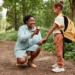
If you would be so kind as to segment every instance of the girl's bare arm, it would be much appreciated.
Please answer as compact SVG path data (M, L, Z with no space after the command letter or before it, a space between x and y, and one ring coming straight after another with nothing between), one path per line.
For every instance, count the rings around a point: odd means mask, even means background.
M55 22L52 28L51 28L45 38L47 41L47 39L57 27L58 26Z

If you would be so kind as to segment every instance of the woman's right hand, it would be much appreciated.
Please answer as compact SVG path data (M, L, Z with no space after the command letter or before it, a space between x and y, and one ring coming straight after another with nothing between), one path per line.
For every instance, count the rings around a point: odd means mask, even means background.
M39 35L38 34L40 30L38 28L38 26L34 32L35 35Z

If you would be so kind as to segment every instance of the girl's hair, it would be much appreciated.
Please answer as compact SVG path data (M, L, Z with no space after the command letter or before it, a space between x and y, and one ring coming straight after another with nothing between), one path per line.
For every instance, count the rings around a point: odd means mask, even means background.
M32 17L34 17L32 15L28 15L24 17L23 21L26 25L27 24L26 21L27 21Z
M60 7L62 11L63 9L63 3L65 2L61 1L60 2L56 2L54 5L55 8Z

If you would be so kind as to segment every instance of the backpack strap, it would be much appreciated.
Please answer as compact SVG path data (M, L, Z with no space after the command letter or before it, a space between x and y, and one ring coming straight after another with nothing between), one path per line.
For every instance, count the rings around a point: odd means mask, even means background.
M68 26L68 20L66 16L62 16L64 17L64 20L65 28L64 30L65 32Z

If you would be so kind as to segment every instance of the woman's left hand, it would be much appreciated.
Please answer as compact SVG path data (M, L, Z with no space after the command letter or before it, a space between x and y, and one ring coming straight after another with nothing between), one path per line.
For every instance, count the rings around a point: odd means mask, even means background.
M43 38L41 41L40 40L38 44L41 45L43 44Z

